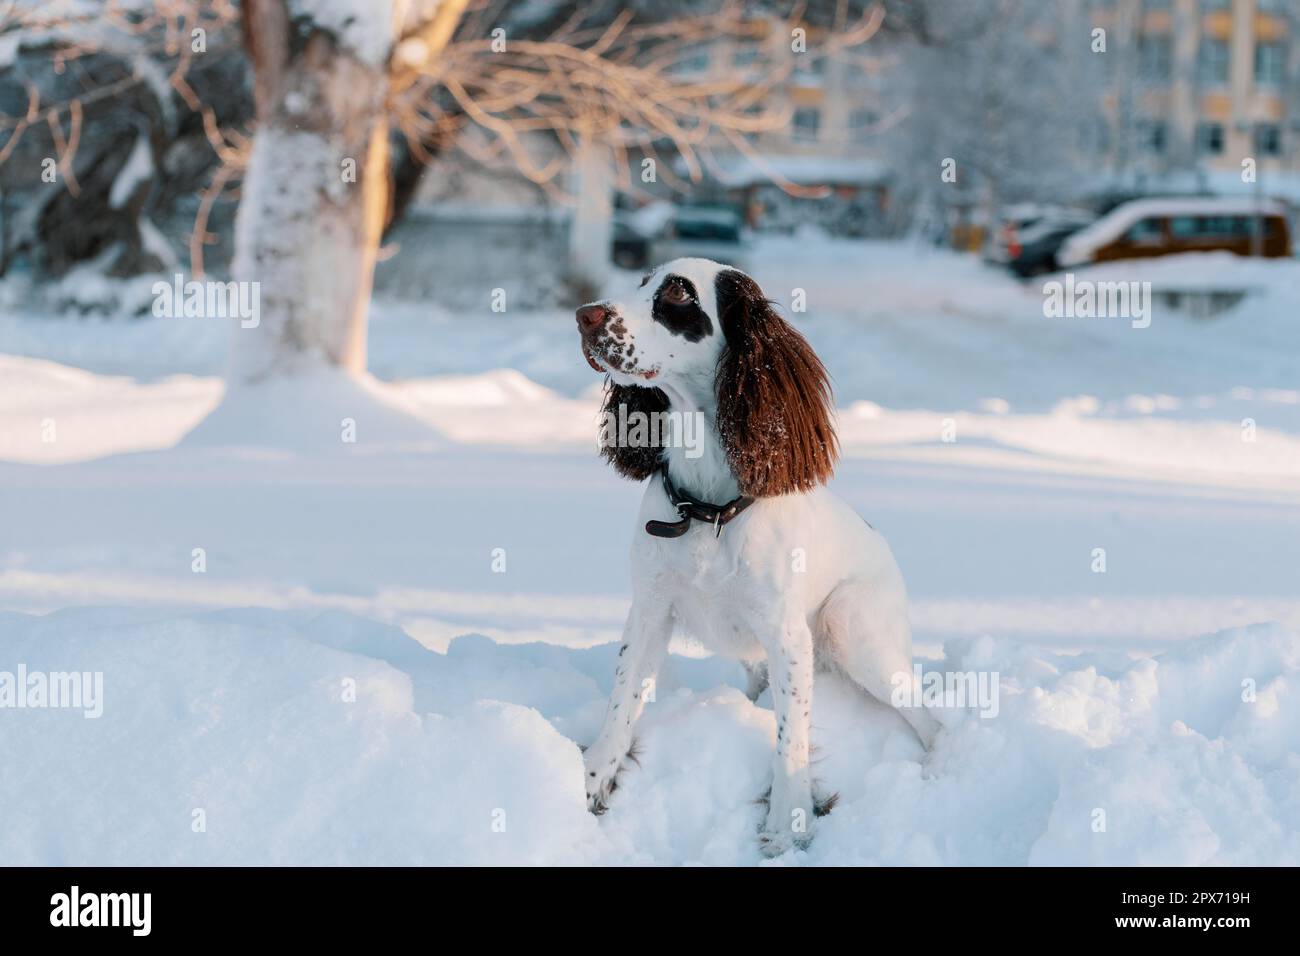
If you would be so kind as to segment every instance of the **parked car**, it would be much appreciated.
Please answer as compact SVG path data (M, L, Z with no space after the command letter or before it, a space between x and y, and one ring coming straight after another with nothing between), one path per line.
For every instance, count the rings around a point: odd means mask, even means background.
M748 255L748 243L745 238L741 213L729 206L715 205L677 206L659 241L655 242L654 261L660 263L679 257L690 256L706 258L745 269Z
M1011 242L1007 250L1007 267L1018 276L1025 278L1057 270L1059 266L1057 256L1063 244L1087 224L1076 221L1045 220L1020 232Z
M1144 258L1189 252L1227 251L1244 256L1255 254L1273 258L1291 255L1291 241L1285 209L1277 203L1225 198L1160 198L1138 200L1122 204L1089 226L1068 237L1057 254L1061 266L1069 266L1122 259Z
M693 256L712 259L742 268L748 250L741 214L731 206L715 205L676 206L663 202L654 202L634 210L615 207L611 259L617 265L626 269L643 269L678 257Z
M1006 207L999 213L997 226L984 248L983 259L987 262L1003 265L1009 264L1018 247L1023 245L1025 233L1051 223L1063 227L1068 225L1077 230L1095 220L1096 215L1083 210L1058 205L1021 203Z
M636 205L624 194L616 195L613 219L611 261L622 268L632 270L645 269L657 263L655 247L662 237L674 214L674 206L669 202L656 200Z
M631 225L620 219L616 214L613 224L611 259L614 264L624 269L635 270L648 268L653 254L653 238L642 234Z

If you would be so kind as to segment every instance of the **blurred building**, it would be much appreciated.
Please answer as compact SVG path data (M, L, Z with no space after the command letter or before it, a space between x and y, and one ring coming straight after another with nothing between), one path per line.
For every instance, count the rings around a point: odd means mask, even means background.
M1112 170L1157 174L1196 171L1209 174L1206 185L1215 186L1241 176L1243 159L1254 159L1262 178L1270 173L1300 173L1300 82L1296 81L1300 65L1300 0L1084 0L1090 22L1108 31L1108 49L1114 58L1103 106L1107 121L1097 144Z
M753 78L757 112L787 111L789 122L749 136L753 154L730 147L725 141L714 142L715 159L706 170L708 180L696 198L724 200L742 210L752 227L787 231L809 223L841 235L874 235L888 230L890 167L881 134L893 124L898 103L888 86L897 51L882 53L879 43L838 50L825 31L810 27L797 39L777 20L755 24L765 34L757 41L728 39L700 47L680 61L675 72L712 76L741 74ZM800 195L798 187L820 190L820 196Z

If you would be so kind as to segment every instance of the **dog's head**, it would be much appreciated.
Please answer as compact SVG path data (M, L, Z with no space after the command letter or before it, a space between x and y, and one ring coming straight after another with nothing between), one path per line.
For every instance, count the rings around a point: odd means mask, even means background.
M655 413L669 410L671 395L708 397L704 410L714 412L719 437L741 492L757 497L809 490L829 479L838 451L831 418L831 393L827 371L801 334L781 318L755 281L738 270L706 259L688 258L670 261L648 273L635 290L582 306L576 311L583 355L594 370L609 375L605 409ZM602 451L621 474L640 481L660 466L662 448L629 448L610 445Z

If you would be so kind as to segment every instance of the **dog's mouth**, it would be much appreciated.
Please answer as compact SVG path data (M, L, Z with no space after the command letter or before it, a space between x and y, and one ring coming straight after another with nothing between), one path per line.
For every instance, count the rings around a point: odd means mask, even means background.
M644 379L648 381L656 378L659 374L660 369L641 370L634 367L625 367L621 361L617 361L602 353L592 344L583 339L581 349L584 358L589 366L595 371L601 374L616 371L631 377Z

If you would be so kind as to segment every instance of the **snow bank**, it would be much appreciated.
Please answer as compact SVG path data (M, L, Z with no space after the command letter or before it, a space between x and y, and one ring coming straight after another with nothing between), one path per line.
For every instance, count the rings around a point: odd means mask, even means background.
M220 396L221 382L178 374L155 383L142 383L122 376L105 376L48 361L0 354L0 459L46 464L83 460L126 450L135 451L170 447L201 417L213 408Z
M601 381L593 376L586 391L574 399L543 387L514 369L385 383L368 376L358 379L327 370L224 391L223 382L177 375L156 383L140 383L44 361L0 354L0 375L14 387L0 392L0 460L48 464L95 459L116 453L173 447L270 450L278 455L436 449L446 442L581 454L594 447ZM1294 490L1300 483L1300 390L1236 388L1216 395L1133 394L1103 402L1090 395L1070 396L1045 413L1014 412L1006 399L987 398L979 411L891 410L869 401L856 401L839 412L839 436L846 457L876 458L883 454L927 460L940 453L948 463L994 463L1019 470L1055 470L1183 483ZM945 421L951 421L960 441L935 449ZM1243 420L1254 420L1254 441L1243 441Z
M255 383L236 383L227 389L220 404L182 439L183 447L269 448L278 453L300 452L337 453L380 447L435 448L441 443L437 433L415 415L414 407L393 389L368 375L352 376L335 368L320 367Z
M103 671L103 715L89 720L76 710L0 710L7 769L0 779L0 859L12 864L365 863L758 863L755 834L775 728L767 699L751 704L739 691L740 671L723 661L673 656L644 719L642 768L628 773L612 811L598 820L584 812L578 742L595 735L617 645L578 650L542 645L506 647L473 635L459 638L444 655L425 650L397 629L336 612L319 615L251 610L178 618L156 612L92 609L41 616L0 615L0 671ZM1300 638L1274 624L1210 636L1153 659L1101 654L1068 658L988 638L950 642L944 667L1001 673L999 716L945 710L946 733L927 762L900 719L834 677L819 678L813 713L821 785L843 797L807 853L794 852L784 862L919 864L1263 864L1300 862Z
M411 678L378 657L419 647L398 633L331 618L316 620L310 641L289 621L259 612L219 614L200 620L141 620L127 612L96 611L30 619L3 619L5 670L22 660L30 670L104 672L104 715L95 721L69 710L0 710L8 766L0 790L7 822L0 834L0 858L10 864L412 864L430 861L492 863L582 862L596 828L581 800L579 753L533 710L512 704L483 701L448 718L414 711ZM351 641L365 645L370 655L330 648ZM504 820L505 833L493 832L495 820Z

